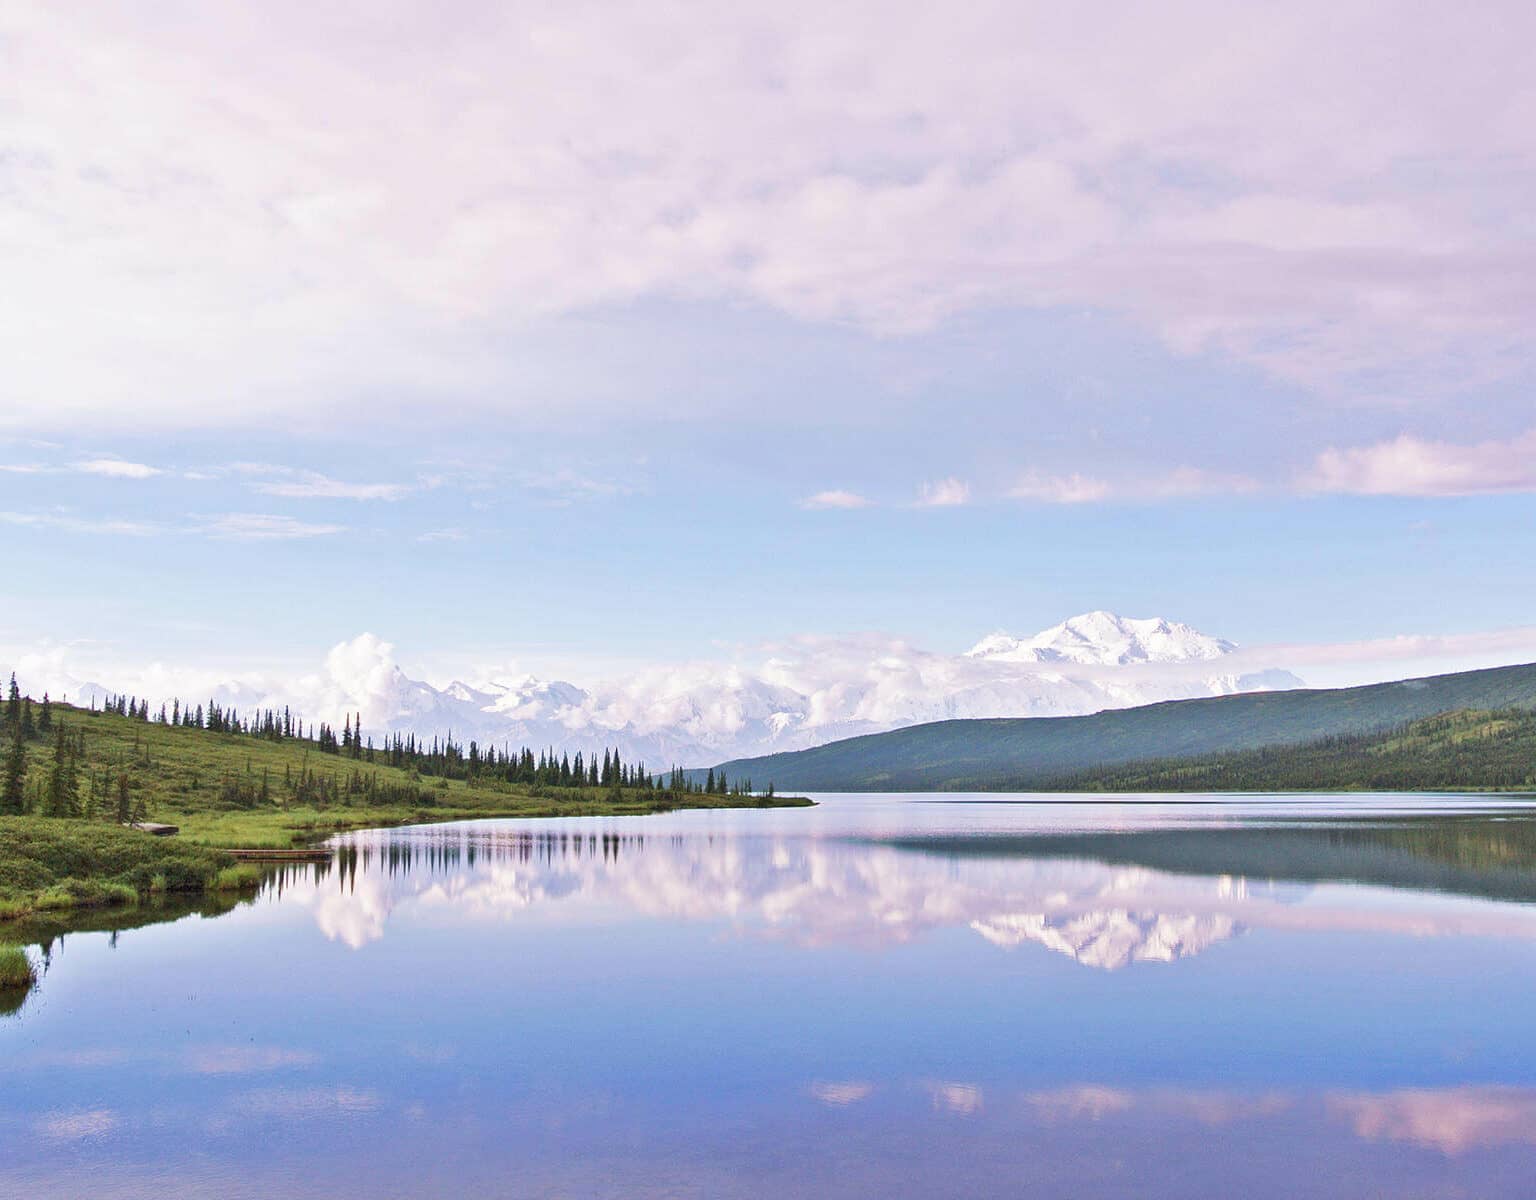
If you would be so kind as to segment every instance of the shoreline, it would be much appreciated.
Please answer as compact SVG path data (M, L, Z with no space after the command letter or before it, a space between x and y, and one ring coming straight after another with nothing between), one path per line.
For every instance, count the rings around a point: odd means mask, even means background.
M106 822L27 815L0 819L0 885L19 879L21 885L0 887L0 934L21 919L95 909L132 909L162 894L198 898L257 890L265 876L261 864L330 859L332 852L321 843L334 834L475 820L541 820L564 817L657 815L677 811L814 807L815 801L799 796L759 797L655 793L645 797L555 802L467 809L452 808L403 811L350 810L328 814L302 810L219 813L156 814L178 823L185 832L167 838Z

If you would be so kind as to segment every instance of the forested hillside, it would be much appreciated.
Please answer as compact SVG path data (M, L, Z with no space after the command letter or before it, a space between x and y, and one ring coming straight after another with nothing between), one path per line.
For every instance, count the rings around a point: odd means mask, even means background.
M1115 792L1369 790L1390 791L1536 788L1536 713L1513 709L1493 712L1465 710L1422 719L1385 732L1323 739L1294 746L1271 747L1222 755L1156 760L1065 775L1041 784L1046 790Z
M157 709L134 697L113 697L103 707L85 709L23 696L13 680L0 719L0 814L111 822L163 821L180 825L183 835L233 846L283 845L308 830L459 817L615 813L760 802L743 776L729 783L722 772L693 783L675 768L662 776L607 749L587 756L460 743L447 736L426 741L396 736L377 746L347 716L340 733L325 723L307 724L288 711L232 712L216 705L174 703Z
M781 789L833 791L1040 789L1073 777L1107 779L1111 769L1131 764L1214 756L1386 732L1424 718L1457 711L1499 712L1536 710L1536 665L1521 665L1343 689L1282 691L1173 702L1082 717L947 721L836 742L804 751L729 762L716 770L772 781ZM1450 786L1507 786L1508 769L1474 753L1457 765L1465 781ZM1298 771L1295 787L1328 787ZM1404 779L1414 772L1407 758L1400 759ZM1477 775L1478 763L1490 763L1487 775Z

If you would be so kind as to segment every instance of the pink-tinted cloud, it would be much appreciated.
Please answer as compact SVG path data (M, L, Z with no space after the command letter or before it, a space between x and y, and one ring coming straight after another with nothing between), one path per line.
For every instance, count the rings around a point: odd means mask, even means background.
M105 421L201 426L326 417L361 396L433 396L500 409L547 403L536 372L486 334L645 298L738 302L899 337L984 308L1085 308L1122 314L1181 352L1229 356L1304 385L1360 393L1440 392L1529 363L1536 271L1526 220L1536 96L1526 84L1536 9L1492 0L1472 23L1455 7L1307 1L1238 11L1210 0L1077 7L1046 3L780 5L760 11L676 0L639 11L588 2L314 7L291 0L229 5L195 19L18 0L0 14L10 112L0 156L0 234L9 285L0 292L0 357L9 367L0 424L77 428Z
M1428 496L1459 496L1493 493L1536 491L1536 430L1510 440L1464 444L1422 440L1408 435L1362 448L1325 450L1302 481L1306 490L1373 495Z

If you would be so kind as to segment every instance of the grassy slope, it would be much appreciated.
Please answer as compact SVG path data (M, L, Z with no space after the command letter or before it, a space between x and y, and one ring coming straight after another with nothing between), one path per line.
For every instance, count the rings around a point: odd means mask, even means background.
M1048 781L1110 765L1223 753L1387 730L1420 718L1461 709L1536 709L1536 665L1523 665L1346 689L1275 692L1172 702L1081 717L946 721L836 742L809 750L726 763L728 774L773 781L777 787L806 790L1003 790L1041 786Z
M1425 718L1390 731L1221 755L1134 763L1048 780L1049 790L1082 791L1221 791L1530 789L1536 786L1536 714L1522 710L1484 711L1467 710Z
M753 797L674 795L638 789L536 789L489 779L476 784L415 777L401 769L319 753L311 742L279 742L185 727L172 727L57 705L54 718L73 736L84 730L80 796L96 814L92 819L52 820L33 815L0 818L0 920L73 907L134 903L160 891L204 894L217 888L249 886L255 876L216 847L284 848L342 829L471 818L645 814L680 807L752 807L809 803L792 797L767 801ZM291 805L287 776L296 779L306 769L344 781L354 772L377 775L380 784L410 785L418 797L416 803L367 805L360 795L318 808ZM114 781L121 772L128 776L133 797L144 801L148 819L178 825L182 834L168 840L117 827ZM224 800L224 781L233 776L249 785L259 781L265 771L272 803L249 809ZM34 795L44 784L53 760L52 739L46 736L28 744L27 792Z
M489 779L475 783L411 777L406 770L319 753L312 742L277 742L186 727L177 727L55 706L69 731L86 730L84 778L96 771L102 791L119 770L128 773L134 795L146 799L149 819L179 825L182 839L214 846L254 848L291 846L330 831L404 823L502 816L527 817L641 814L682 807L713 808L807 803L790 797L767 802L749 797L679 795L670 799L649 791L629 788L618 794L605 789L536 789ZM354 771L377 775L380 784L411 784L428 792L431 802L402 805L331 804L322 809L289 806L285 773L295 778L306 768L344 780ZM221 801L222 782L231 775L248 784L259 781L265 770L274 804L248 810ZM29 744L30 780L40 781L51 761L51 744L45 739Z

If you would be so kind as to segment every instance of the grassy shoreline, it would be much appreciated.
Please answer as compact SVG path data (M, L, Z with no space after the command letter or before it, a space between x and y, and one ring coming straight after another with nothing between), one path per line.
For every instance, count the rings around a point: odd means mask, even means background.
M315 809L311 807L264 810L158 814L157 818L179 825L181 841L218 849L282 849L310 845L332 834L367 829L485 819L540 819L570 817L651 815L676 811L808 807L814 802L802 797L756 797L656 792L628 788L618 795L593 789L557 789L547 795L476 792L457 782L445 794L450 798L430 807L402 806Z
M0 928L20 918L76 909L136 906L149 897L164 894L199 896L256 890L264 876L260 868L237 862L228 849L283 849L313 844L332 834L354 830L484 819L646 815L685 809L799 807L812 805L809 799L655 793L636 791L604 796L572 789L567 797L525 796L504 804L441 805L428 808L353 808L184 813L156 812L156 819L181 826L182 834L165 838L102 822L30 816L0 817Z
M406 757L354 743L346 750L309 739L189 725L57 704L26 709L26 719L0 713L8 792L17 798L10 815L0 815L0 928L25 915L93 908L132 907L157 894L207 896L256 888L262 873L224 852L231 849L274 850L305 846L347 830L480 819L654 814L682 809L808 806L808 799L670 786L628 766L600 786L561 763L520 775L505 758L431 752ZM123 827L124 817L178 826L179 834L164 839Z

